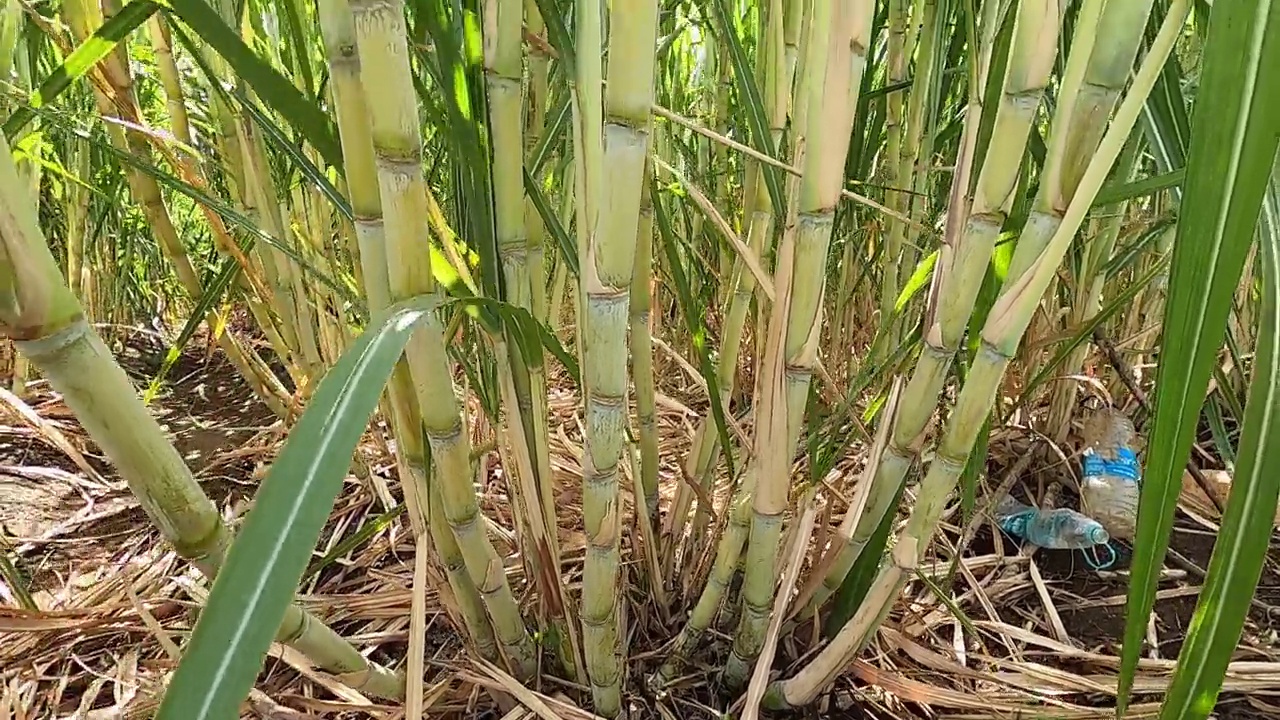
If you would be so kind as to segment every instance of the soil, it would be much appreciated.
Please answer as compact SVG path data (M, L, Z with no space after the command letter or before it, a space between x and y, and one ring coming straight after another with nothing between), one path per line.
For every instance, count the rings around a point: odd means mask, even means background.
M109 463L79 429L70 410L49 393L44 383L37 383L34 410L47 421L51 421L73 442L102 477L111 479L107 492L93 492L92 488L76 487L75 476L80 472L75 463L33 429L16 423L0 432L0 470L0 520L8 538L35 539L61 526L65 535L96 542L51 542L34 552L42 561L26 565L33 574L33 591L55 589L59 581L53 567L67 568L69 562L102 562L103 542L132 540L132 531L148 521L124 483L115 479ZM151 407L152 413L172 438L175 446L207 493L220 501L233 504L251 497L256 459L252 456L236 457L236 452L276 422L272 412L259 402L219 353L208 360L200 350L189 350L175 362ZM149 335L133 333L115 355L139 392L144 394L159 372L168 348ZM38 482L20 476L40 471ZM93 517L88 523L75 523L77 516Z
M1065 629L1077 646L1102 654L1119 657L1125 628L1129 570L1133 545L1112 539L1117 558L1104 575L1092 570L1084 552L1036 549L1035 560L1045 582L1054 588L1055 607ZM1158 658L1177 659L1196 609L1200 589L1213 553L1215 535L1178 509L1155 605ZM1249 646L1280 650L1280 550L1275 543L1277 536L1274 532L1269 538L1270 548L1246 623L1237 659L1267 660L1272 658L1243 649ZM1013 491L1023 502L1033 502L1027 493L1027 486L1039 489L1054 486L1058 494L1056 506L1080 508L1079 498L1072 489L1075 482L1056 459L1040 464L1042 469L1030 471L1028 481ZM1223 692L1213 717L1223 720L1241 720L1276 716L1245 704L1242 697ZM995 551L989 522L983 524L969 549L976 554ZM1016 551L1017 543L1006 536L1003 541L1006 553ZM1144 648L1144 657L1149 657L1150 648ZM1065 668L1074 664L1063 659Z

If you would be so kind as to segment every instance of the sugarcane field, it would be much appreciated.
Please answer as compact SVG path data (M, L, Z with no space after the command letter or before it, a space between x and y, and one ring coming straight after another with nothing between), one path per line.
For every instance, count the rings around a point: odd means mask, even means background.
M0 0L0 720L1241 720L1280 718L1280 0Z

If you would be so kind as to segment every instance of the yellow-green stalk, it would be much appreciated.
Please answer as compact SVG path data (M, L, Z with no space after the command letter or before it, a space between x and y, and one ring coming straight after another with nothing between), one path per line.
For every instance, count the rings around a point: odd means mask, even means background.
M315 326L307 292L301 279L301 269L295 260L276 247L257 243L258 254L274 291L272 300L280 320L280 329L288 346L295 380L308 394L323 373L323 365L314 333ZM239 144L243 154L243 169L248 192L257 204L262 229L280 243L292 245L296 252L300 250L286 222L287 211L278 194L270 171L265 143L257 127L247 118L241 116L237 125Z
M1108 277L1100 271L1111 257L1124 223L1128 205L1126 201L1100 209L1101 218L1095 218L1092 224L1094 229L1088 236L1082 255L1079 271L1075 279L1076 287L1075 300L1064 329L1080 327L1102 309L1102 293ZM1067 440L1077 402L1078 381L1074 379L1082 370L1089 353L1089 343L1084 343L1070 354L1064 362L1060 373L1061 379L1054 385L1047 422L1049 436L1061 445ZM1139 148L1139 136L1135 134L1120 161L1118 179L1129 180L1135 167Z
M879 173L886 188L885 199L887 206L900 214L904 211L908 201L907 194L894 189L909 181L910 175L903 177L902 150L904 90L891 92L886 98L885 128L887 140L885 155ZM886 259L880 306L881 323L889 333L887 347L892 347L899 323L892 317L901 285L902 264L901 260L905 229L902 223L891 223L886 237L885 252ZM886 85L898 86L907 79L907 23L909 14L906 0L889 0Z
M172 51L167 17L160 12L150 18L147 23L156 59L157 70L165 95L171 129L176 140L189 147L192 143L189 118L185 105L184 94L181 87L180 76Z
M728 135L730 115L730 92L733 83L732 68L728 43L716 42L715 46L714 129L722 136ZM709 196L715 207L729 207L731 202L730 193L730 174L728 146L719 142L712 142L710 148L710 174L715 180ZM733 288L723 280L731 276L734 264L738 262L736 253L721 241L714 246L719 248L719 277L721 281L717 290L717 303L722 306L727 305ZM713 40L716 35L710 34L705 39Z
M957 243L940 247L935 271L937 299L931 299L924 327L922 350L905 390L888 444L876 462L875 477L866 506L860 517L847 516L833 547L837 559L814 593L806 614L817 608L837 589L885 515L918 452L921 437L936 408L953 359L966 328L999 232L1011 207L1030 129L1054 67L1059 19L1058 0L1023 0L1019 6L1002 92L987 153L981 167L968 219Z
M337 253L337 242L330 242L330 226L332 215L318 188L312 185L300 183L293 186L291 192L293 199L290 209L293 216L294 235L298 238L297 246L308 263L300 267L304 287L315 310L311 315L315 323L316 339L320 356L321 372L340 357L348 343L346 325L339 320L343 315L343 302L336 289L313 279L313 269L332 277L339 277L341 265ZM320 154L313 148L307 147L302 151L317 168L323 166Z
M942 13L943 4L938 0L926 0L921 4L913 4L912 11L920 13L920 20L913 22L905 43L906 52L910 53L918 33L919 42L908 101L900 159L901 164L896 182L898 186L912 190L905 198L906 213L911 223L893 223L891 230L900 229L905 236L898 255L900 278L903 272L915 267L920 257L919 245L920 235L928 208L924 198L929 196L933 180L933 151L936 134L933 128L938 110L939 94L935 88L941 81L940 73L944 70L947 48L943 43L948 20ZM884 348L897 346L901 325L891 326L889 343ZM901 290L900 286L893 291L895 300Z
M131 193L139 205L163 251L174 267L176 274L193 301L198 301L203 291L200 279L187 254L170 216L157 181L151 175L130 169L125 171ZM101 68L104 77L114 92L114 98L109 97L97 84L93 87L100 114L105 118L119 116L140 126L142 122L133 93L133 83L124 46L120 45L104 61ZM241 345L230 333L218 333L218 343L231 362L264 402L282 417L287 415L288 394L274 375L261 373L257 368L264 366L252 348ZM70 0L63 4L63 13L77 40L84 42L105 20L100 8L87 0ZM139 158L149 158L151 154L146 140L138 133L126 133L119 123L109 122L107 128L112 145ZM211 312L205 319L209 327L216 327L218 320Z
M1125 2L1105 2L1101 0L1087 0L1081 8L1079 32L1075 32L1051 126L1056 130L1050 137L1037 195L1012 257L1004 285L1007 290L1036 261L1054 234L1107 127L1108 119L1129 79L1154 0L1129 0ZM1097 31L1090 31L1090 20Z
M363 85L353 17L347 0L335 0L320 4L319 15L335 108L366 291L371 313L376 316L391 303L382 210L366 96ZM446 576L465 625L481 656L492 661L499 657L495 638L476 586L467 572L463 556L444 516L437 487L428 487L428 471L420 417L407 364L403 359L397 365L382 405L384 414L391 422L397 442L397 464L411 524L416 535L429 531L446 571ZM424 497L430 508L423 508Z
M551 528L555 528L557 522L551 493L553 485L550 455L546 372L544 364L527 368L531 410L527 422L530 429L536 465L538 486L542 494L543 509ZM541 216L527 194L524 198L524 224L527 235L527 258L526 267L530 292L530 310L539 322L547 322L548 302L545 284L545 229ZM545 51L535 43L531 46L526 109L527 123L524 137L526 159L530 159L544 130L546 105L548 98L549 59ZM535 0L525 0L526 24L529 33L539 37L546 29ZM558 538L553 530L548 539L559 564ZM576 616L571 610L566 619L576 625ZM574 626L567 631L575 638L578 630ZM517 27L515 43L522 44ZM572 604L572 599L566 595L563 602ZM560 289L562 294L564 276L562 271Z
M1162 327L1169 280L1167 262L1147 287L1142 290L1134 305L1139 310L1128 315L1124 337L1136 337L1152 328ZM1147 253L1142 264L1142 272L1150 270L1151 266L1170 256L1176 235L1177 224L1171 224L1157 239L1151 251ZM1132 395L1128 384L1117 371L1111 369L1108 373L1108 387L1112 398L1118 403ZM1152 359L1142 348L1122 354L1138 380L1142 379L1142 368L1148 366Z
M568 264L561 258L557 257L547 304L545 320L550 326L552 331L557 337L561 337L564 329L563 302L565 297L568 277ZM577 158L565 164L562 177L561 199L557 217L563 227L568 228L578 206L577 199Z
M751 493L755 487L755 470L749 469L728 506L728 520L720 534L712 567L692 611L655 680L659 688L674 679L714 619L733 577L750 529L751 513ZM790 94L782 82L786 69L786 57L783 42L782 0L771 0L764 18L764 41L758 57L766 110L775 148L781 142ZM717 372L722 405L727 408L735 383L742 339L755 287L755 276L740 259L736 264ZM764 182L762 165L754 161L748 165L748 171L754 178L747 186L754 189L747 205L750 216L748 247L760 257L773 234L773 206ZM696 430L688 462L690 478L707 486L703 479L717 458L718 437L704 416ZM668 518L668 551L675 547L682 530L691 493L685 483L681 483ZM690 537L691 546L701 539ZM678 510L683 500L685 511Z
M641 189L641 201L630 300L630 327L632 374L636 397L636 416L640 453L640 481L645 504L645 514L655 529L658 511L658 432L656 418L656 390L653 369L651 298L654 214L648 179L650 165L646 163L645 181ZM661 583L662 578L652 578L653 583Z
M958 483L979 432L997 397L1004 373L1040 301L1099 190L1120 153L1180 33L1189 11L1191 0L1174 0L1156 38L1083 175L1054 235L1019 280L1000 293L981 331L981 344L929 468L919 487L917 500L887 564L881 568L861 607L830 643L791 678L774 684L766 701L773 707L799 706L813 701L852 660L889 612L908 580L913 577L935 534L948 498ZM1054 134L1076 131L1071 125L1051 128ZM1131 30L1140 33L1146 25L1141 24ZM1057 7L1053 7L1053 21L1057 22Z
M784 48L783 9L781 0L771 0L764 23L764 41L757 57L757 72L774 147L780 147L789 105L790 89L784 81L786 60ZM738 256L728 284L730 288L716 371L722 406L727 410L735 388L745 329L757 283L755 277ZM758 257L764 257L772 242L774 226L773 206L764 181L762 165L752 160L747 166L749 195L744 210L749 216L747 246ZM710 490L711 470L718 461L720 451L719 438L712 419L705 414L699 421L685 466L688 476L705 490ZM668 539L664 549L664 563L672 574L676 571L675 552L684 533L693 491L686 483L679 483L665 524L664 533ZM697 557L704 543L706 513L700 511L695 518L685 558ZM699 619L694 632L694 639L707 627ZM681 660L674 654L666 666L677 666ZM719 606L719 594L714 597L714 608ZM690 620L691 625L700 616L696 613Z
M543 48L536 43L531 43L529 57L529 80L527 88L525 144L526 159L531 161L533 151L541 137L544 130L546 106L549 96L548 84L549 68L549 57ZM531 292L531 306L535 317L541 322L547 322L547 298L545 286L545 256L544 243L546 232L541 217L531 199L525 196L525 229L528 236L528 257L527 262ZM526 12L525 26L531 35L541 38L546 28L536 0L523 0ZM535 405L539 400L539 392L533 391ZM546 410L545 403L538 417L545 417ZM517 37L517 43L522 43L522 38ZM545 389L541 394L545 397Z
M787 97L791 98L796 90L793 85L797 70L800 57L800 51L799 47L802 30L805 20L808 0L785 0L784 4L785 10L783 21L784 63L783 88ZM788 113L799 109L788 107Z
M93 289L92 265L85 262L85 241L88 230L90 191L80 183L70 182L65 185L65 193L67 261L66 265L68 285L74 295L79 298L90 319L100 318L96 294ZM89 148L86 142L79 138L70 138L68 151L71 157L67 164L75 177L87 180L92 170Z
M837 206L843 190L845 164L869 46L874 3L870 0L842 3L814 0L804 80L809 107L803 143L802 176L794 200L799 214L783 236L775 272L776 300L771 310L760 372L761 398L755 428L755 460L759 474L754 495L751 535L744 560L743 610L725 671L725 680L731 687L743 684L763 644L773 602L783 514L789 505L790 470L798 441L811 378L815 365L828 250Z
M426 192L421 153L422 142L416 95L411 78L403 0L358 0L351 3L366 98L376 91L379 101L367 103L385 225L391 301L439 293L430 265ZM492 622L497 639L514 674L523 681L531 680L536 670L536 652L509 585L502 562L489 539L477 503L470 470L470 439L464 411L454 389L443 324L434 316L410 339L406 354L428 440L444 512Z
M0 12L0 76L7 83L9 78L15 76L19 90L30 92L34 87L28 53L19 51L18 43L24 19L23 6L18 0L5 0ZM15 161L18 173L33 202L38 202L41 170L38 154L42 151L38 143L30 148L32 155ZM33 378L32 369L28 360L21 354L10 351L11 363L10 389L18 398L25 398L29 395L28 384ZM68 233L68 266L82 254L83 236L72 240L76 233ZM0 110L8 114L12 110L0 97ZM33 118L30 133L38 130L38 119Z
M623 507L617 483L628 409L627 354L628 309L646 161L649 148L649 118L653 100L658 9L656 0L615 0L610 19L608 82L602 105L600 67L601 3L585 0L576 4L576 42L575 135L579 165L578 225L580 258L578 335L585 401L585 437L583 459L583 516L587 547L584 565L582 616L585 661L596 713L610 719L620 714L622 669L618 609L619 549Z
M560 573L560 556L547 433L545 372L540 363L531 363L509 337L493 337L493 342L504 408L501 428L516 462L508 470L514 503L523 532L522 542L532 551L521 554L539 591L541 624L557 643L557 651L564 667L577 676L578 633L565 622L573 619L572 604ZM494 0L485 5L484 61L492 154L496 241L506 302L536 314L535 297L542 298L541 235L531 236L525 224L531 219L524 192L525 144L522 111L525 104L522 71L522 34L524 7L522 0Z
M36 209L18 176L7 139L0 135L0 334L13 340L19 351L38 368L119 472L144 510L176 552L212 580L216 576L232 538L213 502L206 496L156 420L148 412L133 385L84 316L81 306L67 287L38 224ZM405 680L368 660L324 624L291 603L276 638L300 650L317 665L353 687L380 698L402 699Z

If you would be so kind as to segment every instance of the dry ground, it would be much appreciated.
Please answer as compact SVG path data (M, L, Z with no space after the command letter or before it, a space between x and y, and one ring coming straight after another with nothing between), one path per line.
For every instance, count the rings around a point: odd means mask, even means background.
M27 405L0 403L0 548L26 578L39 611L22 611L10 592L0 593L0 718L149 718L175 648L193 623L203 583L160 543L137 505L57 396L41 386ZM925 584L916 582L869 649L810 716L841 718L1106 718L1114 697L1125 592L1123 573L1092 571L1078 554L1024 550L993 534L989 522L964 523L954 514L929 574L951 594L946 605ZM380 662L396 663L406 649L414 547L404 518L378 498L373 482L352 477L341 495L301 593L302 602ZM242 511L282 439L268 410L258 404L227 363L196 350L183 355L154 408L203 486L231 518ZM630 697L636 718L715 718L732 707L713 692L714 668L726 652L731 625L714 631L683 680L662 697L650 696L641 680L663 658L662 640L675 636L682 611L665 628L638 590L630 595ZM1212 521L1181 514L1152 632L1157 647L1141 665L1134 717L1153 717L1193 609L1214 536ZM289 650L274 647L243 717L272 718L399 718L403 711L376 703L333 682ZM1216 715L1225 719L1280 717L1280 650L1273 615L1280 610L1280 571L1270 562ZM428 618L428 718L533 716L499 711L489 692L502 684L464 654L437 602ZM1070 448L1050 449L1022 430L1009 429L992 436L990 485L1012 476L1017 494L1053 492L1061 503L1072 503L1072 474L1078 470ZM566 570L577 581L583 544L576 488L581 431L572 392L552 390L552 443ZM664 486L670 488L686 452L696 393L682 388L675 370L660 404ZM164 348L146 335L128 336L119 358L142 388L157 370ZM829 532L838 521L862 461L857 444L827 480L836 499L821 515ZM500 525L495 541L509 543L510 513L500 469L494 461L482 490L484 511ZM539 689L555 717L588 718L578 687L550 681ZM803 626L779 645L777 670L795 667L811 647L811 629ZM393 485L388 453L372 442L363 448L358 468ZM319 559L375 519L383 525L328 564ZM519 560L512 560L512 577L520 585Z

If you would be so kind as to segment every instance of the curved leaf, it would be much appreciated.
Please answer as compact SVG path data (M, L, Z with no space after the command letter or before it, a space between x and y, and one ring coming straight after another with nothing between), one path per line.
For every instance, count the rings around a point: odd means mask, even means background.
M158 720L220 720L237 717L239 705L248 694L315 547L350 464L351 458L403 349L419 323L432 319L437 305L435 298L415 298L390 307L378 324L364 333L326 374L267 475L211 589L210 595L158 712Z
M1251 246L1280 137L1280 6L1280 0L1239 0L1215 4L1209 23L1199 94L1194 110L1184 196L1195 201L1183 204L1174 247L1164 325L1166 337L1159 365L1154 419L1139 508L1118 693L1118 715L1123 716L1129 697L1173 523L1182 477L1239 278ZM1166 707L1180 708L1178 718L1204 717L1211 708L1202 708L1206 685L1213 683L1209 664L1202 663L1211 651L1190 646L1197 664L1189 676L1182 672L1178 692L1198 698L1193 704L1171 693ZM1201 624L1215 621L1199 612L1192 631L1197 643L1208 642ZM1275 432L1271 427L1258 428L1256 419L1250 433ZM1253 434L1247 441L1260 443L1264 438ZM1242 440L1242 463L1248 453Z

